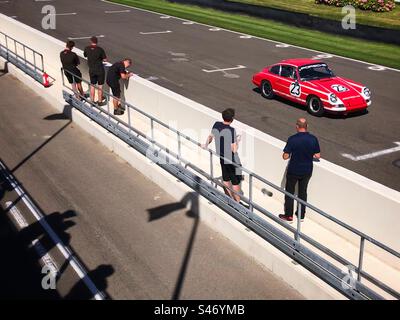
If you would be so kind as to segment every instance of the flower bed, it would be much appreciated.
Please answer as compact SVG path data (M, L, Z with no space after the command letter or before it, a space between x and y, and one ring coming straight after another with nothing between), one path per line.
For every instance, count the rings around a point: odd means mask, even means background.
M369 10L377 12L386 12L391 11L395 8L395 4L394 0L315 0L315 4L322 4L331 5L339 7L342 7L347 5L351 5L357 8L364 10Z

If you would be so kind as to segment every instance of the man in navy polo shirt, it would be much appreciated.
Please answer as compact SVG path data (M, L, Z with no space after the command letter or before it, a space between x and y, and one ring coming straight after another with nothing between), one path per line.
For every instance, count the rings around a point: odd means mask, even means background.
M307 121L303 118L299 118L296 123L297 134L290 136L283 151L283 160L289 160L290 158L286 176L286 191L294 195L296 184L298 184L298 197L307 202L307 187L313 171L313 159L320 160L320 149L318 139L307 131ZM294 201L290 196L285 196L285 213L278 216L283 220L292 223L293 219L293 211ZM301 215L300 220L304 219L306 207L302 204L301 209ZM298 212L296 212L296 216L298 216Z

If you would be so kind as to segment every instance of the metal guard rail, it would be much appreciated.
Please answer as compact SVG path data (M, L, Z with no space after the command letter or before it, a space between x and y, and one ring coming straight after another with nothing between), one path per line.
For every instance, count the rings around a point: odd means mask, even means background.
M47 74L44 70L44 64L43 55L39 53L33 49L27 46L15 39L0 31L0 36L3 41L0 41L0 56L10 63L16 66L45 87L50 87L54 83L55 79ZM22 47L22 52L18 52L18 47ZM33 61L28 60L28 56L31 56Z
M237 167L249 175L249 198L240 193L241 199L248 204L248 209L218 190L217 186L223 187L222 183L214 177L213 168L213 157L229 160L221 157L214 151L210 149L206 149L210 156L210 174L204 171L183 158L180 153L183 138L201 149L200 143L132 105L105 92L102 93L106 98L106 110L102 108L75 92L71 93L72 89L65 84L64 73L69 71L61 69L63 87L69 90L63 90L63 96L66 102L80 111L103 127L117 136L158 165L185 183L190 187L242 223L326 282L350 299L383 299L383 297L362 283L361 279L365 279L395 298L400 300L400 293L390 287L366 272L362 269L365 243L367 241L400 259L400 253L317 208L244 167L233 163ZM358 267L320 243L301 232L301 220L297 218L297 228L294 228L267 210L253 202L252 195L253 178L296 200L299 208L303 205L360 237L360 245ZM154 140L154 122L177 135L178 143L178 154ZM300 243L300 239L305 241L343 265L352 267L357 273L357 278L349 284L343 282L343 277L347 275L339 268ZM150 137L135 128L131 125L130 109L137 112L149 119L151 130ZM111 114L109 105L111 99L117 99L128 109L128 123ZM255 214L255 209L289 231L294 235L294 240L285 233ZM205 178L207 182L186 169L190 168ZM87 86L93 86L87 81L80 78Z

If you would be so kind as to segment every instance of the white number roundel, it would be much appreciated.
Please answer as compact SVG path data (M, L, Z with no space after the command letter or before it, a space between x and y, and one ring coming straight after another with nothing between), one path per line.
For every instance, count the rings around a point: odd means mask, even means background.
M301 87L299 83L295 82L293 83L291 83L290 88L290 94L294 96L299 97L301 94Z
M336 91L339 92L339 93L348 91L349 89L342 85L332 85L331 88Z

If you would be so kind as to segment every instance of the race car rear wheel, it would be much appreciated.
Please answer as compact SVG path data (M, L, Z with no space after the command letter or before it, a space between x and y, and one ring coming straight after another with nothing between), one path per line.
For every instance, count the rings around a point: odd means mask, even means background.
M264 80L261 82L260 89L262 96L268 99L272 99L274 96L274 94L271 83L267 80Z
M324 114L324 110L322 102L317 96L309 96L307 100L307 108L309 113L315 116L319 117L323 115Z

